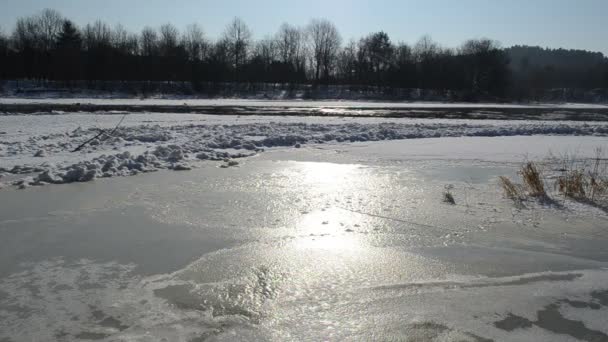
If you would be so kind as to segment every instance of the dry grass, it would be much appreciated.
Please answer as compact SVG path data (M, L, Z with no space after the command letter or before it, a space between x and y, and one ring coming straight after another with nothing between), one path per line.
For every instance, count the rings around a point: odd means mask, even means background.
M575 199L593 202L599 202L606 201L608 196L608 161L604 156L602 150L597 148L595 158L578 160L574 158L565 158L561 169L562 173L557 179L555 183L556 190L563 196Z
M453 205L457 204L456 203L452 193L446 191L445 193L444 191L444 197L443 201L446 203Z
M586 196L587 180L583 172L579 170L574 170L572 171L564 172L564 174L558 177L555 186L559 193L567 197L576 198L585 198Z
M596 201L596 199L600 199L608 197L608 179L601 179L591 178L590 184L591 188L591 193L590 198L592 201Z
M524 165L520 171L521 176L522 174L523 183L525 187L529 196L536 197L545 197L546 195L545 187L543 179L542 174L536 162L529 162Z
M568 198L587 203L603 208L608 208L608 159L604 157L601 149L597 149L595 158L576 158L571 155L566 155L558 157L553 157L543 162L542 166L549 167L560 173L551 172L551 178L555 179L553 190L558 194ZM547 193L545 186L544 176L539 163L535 162L526 162L518 173L521 175L522 185L513 182L507 177L499 177L499 183L506 197L518 202L524 201L527 197L531 197L549 200L551 199Z
M515 201L521 201L523 198L522 194L519 187L512 182L508 177L502 176L500 177L499 178L499 182L505 194L505 196Z
M446 203L453 205L457 204L456 203L455 199L452 193L453 185L450 185L446 186L444 191L443 194L443 202Z
M608 197L608 159L604 158L603 150L599 147L596 151L596 155L589 176L590 198L593 202L598 198L604 198Z

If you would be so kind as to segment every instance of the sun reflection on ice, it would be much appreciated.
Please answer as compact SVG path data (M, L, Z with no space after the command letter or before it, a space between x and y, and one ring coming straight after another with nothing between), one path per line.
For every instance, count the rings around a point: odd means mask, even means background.
M330 186L333 188L338 188L345 190L360 182L364 176L361 165L348 164L320 163L307 162L302 164L300 171L302 174L302 185L315 186Z
M351 250L358 249L362 243L351 228L357 224L351 215L346 211L334 208L322 211L318 210L308 214L304 215L302 219L297 223L296 227L302 235L297 241L296 246L303 248L313 248L335 250Z
M353 198L359 198L367 196L371 180L368 169L359 165L324 163L301 163L299 168L290 175L290 182L302 192L302 196L308 199L315 207L301 217L295 225L299 236L296 242L297 248L308 249L317 249L341 251L360 250L362 246L361 240L355 232L355 227L360 227L360 217L340 207Z

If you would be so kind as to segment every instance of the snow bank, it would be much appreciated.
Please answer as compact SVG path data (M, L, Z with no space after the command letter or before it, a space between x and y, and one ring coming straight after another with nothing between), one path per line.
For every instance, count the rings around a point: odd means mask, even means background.
M82 151L71 153L75 148L99 133L99 127L77 128L67 131L54 128L52 133L47 133L43 123L38 127L21 134L0 135L0 174L21 175L16 181L14 176L11 184L21 187L31 185L58 184L89 181L99 178L132 175L164 169L180 171L190 169L201 161L224 161L224 165L235 166L234 159L250 156L267 148L282 147L300 147L306 144L321 144L331 142L358 142L407 139L451 137L484 137L546 135L575 136L608 136L608 123L594 122L532 121L414 120L357 120L315 119L310 123L277 117L266 121L246 121L241 124L229 124L227 120L211 123L185 124L176 119L170 124L157 125L127 123L109 136L103 136L90 142ZM69 122L71 115L63 114L62 119ZM95 121L91 120L91 126L95 126Z
M548 103L530 104L502 103L429 102L419 101L408 102L342 100L270 100L248 99L203 99L183 97L175 98L96 98L92 97L74 98L65 98L43 97L38 98L16 97L0 97L0 104L9 105L14 104L23 105L36 104L59 105L104 105L127 106L182 106L205 107L254 107L277 108L379 108L387 109L396 108L414 109L439 108L449 109L453 108L516 109L537 109L541 108L560 109L608 109L608 105L602 104L570 103Z

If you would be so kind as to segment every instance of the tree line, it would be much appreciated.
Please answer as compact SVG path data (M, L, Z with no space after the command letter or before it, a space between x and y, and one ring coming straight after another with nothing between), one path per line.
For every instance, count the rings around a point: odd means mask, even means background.
M511 62L510 67L513 73L512 80L524 88L545 89L556 89L560 88L581 89L608 88L608 66L606 57L602 53L579 50L553 49L525 46L513 46L505 50Z
M47 9L35 15L18 19L11 33L0 33L0 79L63 80L68 86L71 81L156 81L191 82L194 87L204 82L365 85L388 88L413 88L460 92L472 98L487 97L503 98L524 88L545 87L608 88L608 61L603 55L577 66L541 65L527 56L524 47L502 48L498 42L488 39L475 39L467 41L457 48L445 48L426 35L412 45L401 42L393 42L385 31L374 32L357 40L344 41L335 25L326 19L313 19L303 28L284 23L275 34L258 40L254 39L251 30L243 20L235 17L217 40L210 40L199 25L193 24L181 31L171 24L165 24L157 28L146 27L139 33L128 32L122 25L111 27L100 20L80 27L54 10Z

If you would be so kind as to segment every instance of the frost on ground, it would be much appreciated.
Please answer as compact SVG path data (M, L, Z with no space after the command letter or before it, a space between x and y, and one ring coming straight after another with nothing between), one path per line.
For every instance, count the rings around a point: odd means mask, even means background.
M298 119L277 117L260 119L252 118L239 121L238 117L215 119L193 119L193 115L166 114L156 122L150 119L160 117L141 115L108 134L103 134L89 142L79 152L71 152L100 133L98 115L85 115L79 126L74 129L68 124L73 117L82 120L83 115L55 114L52 120L61 124L47 127L44 115L24 116L20 115L0 117L0 121L6 120L0 139L0 181L23 188L32 185L57 184L90 181L97 178L132 175L164 169L189 170L201 161L224 161L223 168L238 165L233 159L251 156L267 148L280 147L300 147L306 144L321 144L331 142L359 142L404 139L475 136L489 137L522 135L608 136L608 123L553 121L507 121L376 119L339 120L335 118ZM105 115L114 125L119 119L118 115ZM32 127L18 127L26 120Z

